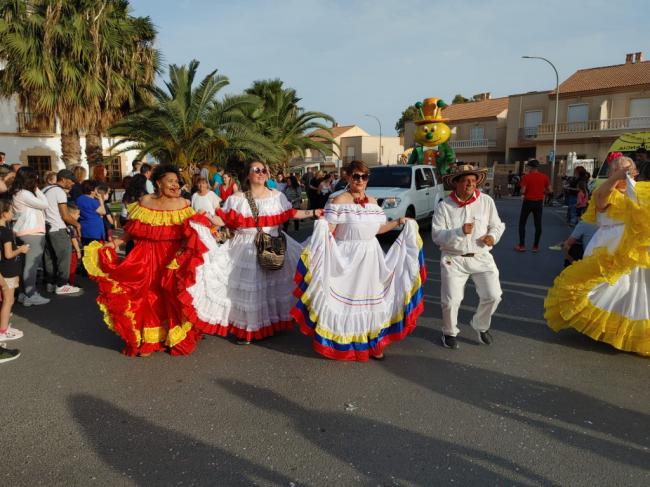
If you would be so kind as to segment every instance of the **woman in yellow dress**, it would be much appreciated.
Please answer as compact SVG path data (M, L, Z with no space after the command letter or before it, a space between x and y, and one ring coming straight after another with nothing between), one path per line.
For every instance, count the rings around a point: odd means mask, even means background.
M594 193L583 218L587 222L599 225L598 229L585 251L584 259L566 268L556 279L545 301L545 317L549 326L555 331L570 327L596 340L608 343L618 349L650 357L650 182L634 182L637 171L633 161L626 157L618 157L612 161L608 178Z

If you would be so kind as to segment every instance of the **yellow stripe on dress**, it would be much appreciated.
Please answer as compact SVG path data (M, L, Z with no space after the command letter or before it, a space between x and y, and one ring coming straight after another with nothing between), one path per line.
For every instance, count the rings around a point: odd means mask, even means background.
M169 226L181 224L196 213L194 209L190 206L184 208L179 210L156 210L144 207L137 202L128 205L127 210L129 220L135 220L153 226Z

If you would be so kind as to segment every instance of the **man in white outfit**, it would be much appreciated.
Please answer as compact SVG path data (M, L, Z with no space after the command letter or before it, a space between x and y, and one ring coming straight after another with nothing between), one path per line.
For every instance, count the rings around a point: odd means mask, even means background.
M479 304L470 324L477 333L479 342L488 345L493 341L489 331L492 316L501 300L502 293L499 280L499 272L490 251L502 236L505 226L499 217L493 199L479 191L478 187L486 178L487 169L476 169L470 165L461 165L451 174L442 177L454 191L436 206L432 222L432 239L441 248L441 301L443 321L443 331L442 342L445 347L454 349L458 348L456 337L459 332L457 320L459 308L464 296L465 284L470 276L473 280L479 299Z

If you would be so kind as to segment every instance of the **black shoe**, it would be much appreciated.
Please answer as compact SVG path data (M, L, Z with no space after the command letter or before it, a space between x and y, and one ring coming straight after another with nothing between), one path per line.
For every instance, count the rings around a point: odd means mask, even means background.
M490 345L491 344L493 340L489 331L485 331L485 332L478 331L477 333L479 342L486 345Z
M443 333L442 338L442 343L445 348L454 349L458 349L459 347L456 339L454 336L444 335Z
M20 356L20 351L16 349L9 349L2 347L0 347L0 363L8 362L17 358Z
M239 341L238 339L236 343L239 345L250 345L251 343L251 341L243 339L240 339Z

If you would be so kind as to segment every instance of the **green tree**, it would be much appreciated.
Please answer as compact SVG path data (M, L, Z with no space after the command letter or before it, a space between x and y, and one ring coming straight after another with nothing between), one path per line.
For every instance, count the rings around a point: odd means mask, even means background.
M17 95L22 109L51 119L58 118L61 128L63 159L67 166L79 164L81 156L79 132L88 129L91 134L89 151L95 155L102 150L93 149L93 133L105 126L111 119L129 107L137 97L133 87L153 78L153 73L141 74L155 69L157 55L151 46L156 32L148 19L128 16L128 2L117 0L43 0L27 1L0 1L0 60L5 64L0 74L0 95L7 97Z
M246 90L247 94L258 97L261 101L261 105L255 110L248 114L250 119L261 135L273 143L278 150L277 155L269 157L266 161L273 166L286 168L293 157L298 156L304 156L307 149L321 152L330 156L333 152L334 140L331 136L330 124L335 122L334 118L324 112L306 111L298 105L301 100L293 88L285 88L281 79L274 80L259 80L254 82L251 87ZM316 130L321 130L325 133L316 139L308 134Z
M86 132L86 155L89 165L102 164L103 158L102 136L112 123L151 98L149 87L153 84L155 75L160 71L159 53L153 46L156 34L155 29L149 17L134 17L129 14L129 2L124 0L113 1L92 2L88 31L91 43L94 71L92 75L102 80L104 84L100 99Z
M453 99L452 102L452 104L458 104L465 103L470 101L469 99L460 94L456 94Z
M420 118L420 113L418 109L413 105L409 105L402 113L395 125L395 130L401 137L404 133L405 127L406 122L415 120Z
M245 113L259 109L260 99L249 95L226 96L221 101L217 97L220 91L229 84L228 78L213 71L195 86L195 79L199 61L193 60L186 66L169 65L169 80L164 83L164 88L155 87L151 89L153 101L150 105L144 106L116 122L109 130L110 135L119 138L113 148L123 151L137 150L139 158L149 153L161 162L174 163L183 168L193 164L236 156L242 157L275 157L279 151L259 132Z

